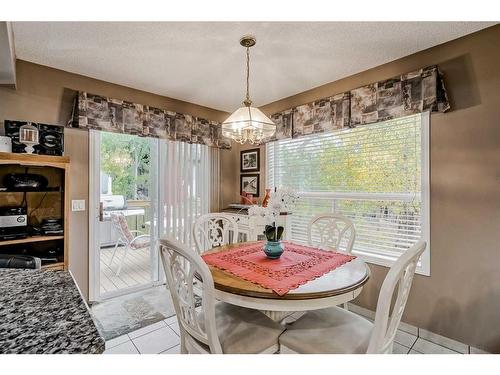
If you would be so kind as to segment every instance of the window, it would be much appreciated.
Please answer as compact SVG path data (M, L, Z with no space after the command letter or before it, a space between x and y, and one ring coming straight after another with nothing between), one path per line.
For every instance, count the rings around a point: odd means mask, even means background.
M292 239L301 242L307 242L307 224L314 215L322 213L340 213L352 219L356 227L356 239L353 251L369 262L388 266L421 237L428 243L417 268L418 273L426 275L430 273L429 255L429 199L428 136L429 114L425 113L375 124L323 134L316 134L296 139L281 140L267 144L267 182L269 186L288 186L297 190L301 196L292 215Z

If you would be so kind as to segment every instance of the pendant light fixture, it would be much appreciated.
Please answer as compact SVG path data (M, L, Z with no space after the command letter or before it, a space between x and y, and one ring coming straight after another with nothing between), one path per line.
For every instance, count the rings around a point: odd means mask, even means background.
M249 49L256 44L256 39L252 36L245 36L240 39L240 45L246 48L246 53L247 57L246 61L247 65L246 82L246 97L243 102L243 106L239 108L228 117L222 124L222 135L241 144L247 143L254 144L258 144L264 139L270 137L275 133L276 127L274 123L263 113L257 108L251 106L252 102L249 95L250 54Z

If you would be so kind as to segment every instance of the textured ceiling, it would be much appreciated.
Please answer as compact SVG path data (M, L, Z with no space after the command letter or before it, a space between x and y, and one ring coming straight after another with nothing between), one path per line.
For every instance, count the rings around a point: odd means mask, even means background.
M303 22L272 23L266 22L248 23L159 22L15 22L13 26L17 58L119 84L230 112L239 106L244 97L245 67L245 50L237 43L243 34L254 34L258 44L251 49L251 95L255 105L259 106L365 70L482 29L494 24L481 22Z

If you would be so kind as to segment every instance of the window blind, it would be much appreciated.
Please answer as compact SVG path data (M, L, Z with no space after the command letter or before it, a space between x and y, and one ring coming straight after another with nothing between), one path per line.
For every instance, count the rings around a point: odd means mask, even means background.
M323 134L316 134L296 139L281 140L267 144L267 182L270 187L288 186L297 190L301 197L292 214L292 240L307 242L307 224L314 215L325 213L340 213L352 219L356 228L356 239L353 250L368 257L376 263L385 264L394 260L421 237L428 237L428 203L423 201L427 199L426 186L422 190L422 180L427 186L426 171L422 172L423 167L427 168L427 137L422 135L424 115L419 114L385 122ZM421 264L421 270L429 267Z
M218 151L210 151L208 146L197 144L191 144L180 142L160 140L160 224L160 234L173 237L191 247L195 246L192 236L192 225L198 216L208 213L213 195L209 188L212 179L218 180Z

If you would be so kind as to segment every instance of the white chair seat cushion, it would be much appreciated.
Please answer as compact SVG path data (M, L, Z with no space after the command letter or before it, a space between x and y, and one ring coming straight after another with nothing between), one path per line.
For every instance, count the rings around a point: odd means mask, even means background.
M258 310L248 309L221 302L215 305L216 327L218 336L223 352L227 354L255 354L263 352L274 345L278 345L278 338L285 329L282 325L273 321ZM204 322L203 315L200 315L200 321Z
M279 337L280 344L298 353L317 354L345 354L366 353L373 328L373 324L366 319L343 309L336 307L308 312L293 323L287 326L287 330Z

